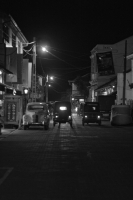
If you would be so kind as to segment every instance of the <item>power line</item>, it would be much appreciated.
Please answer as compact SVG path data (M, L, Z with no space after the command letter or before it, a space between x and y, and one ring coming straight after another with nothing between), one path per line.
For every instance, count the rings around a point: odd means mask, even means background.
M57 93L62 93L66 94L66 92L60 92L56 90L52 87L51 88Z

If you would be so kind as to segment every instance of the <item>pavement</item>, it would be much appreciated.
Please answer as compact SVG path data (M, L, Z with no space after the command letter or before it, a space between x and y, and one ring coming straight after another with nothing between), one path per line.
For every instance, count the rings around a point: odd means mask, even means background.
M2 128L1 130L0 137L2 137L10 134L17 129L12 129Z

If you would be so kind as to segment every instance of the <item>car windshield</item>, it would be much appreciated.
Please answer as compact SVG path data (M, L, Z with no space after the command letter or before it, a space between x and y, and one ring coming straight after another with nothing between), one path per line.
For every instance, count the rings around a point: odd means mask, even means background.
M99 106L97 105L85 105L84 107L84 111L87 112L99 112Z
M44 110L44 105L29 105L28 108L29 111L34 110Z

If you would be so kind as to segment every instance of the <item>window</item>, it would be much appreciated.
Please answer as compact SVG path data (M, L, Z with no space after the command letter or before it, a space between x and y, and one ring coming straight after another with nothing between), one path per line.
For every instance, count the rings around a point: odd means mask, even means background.
M113 60L112 52L104 52L102 53L98 53L96 54L97 62L98 72L100 76L104 76L108 75L115 74Z
M99 106L95 105L85 105L84 110L86 112L99 112Z
M4 24L3 27L3 36L4 40L8 42L9 44L9 28L7 27L8 26Z
M12 35L12 46L15 47L16 47L16 37L13 33Z

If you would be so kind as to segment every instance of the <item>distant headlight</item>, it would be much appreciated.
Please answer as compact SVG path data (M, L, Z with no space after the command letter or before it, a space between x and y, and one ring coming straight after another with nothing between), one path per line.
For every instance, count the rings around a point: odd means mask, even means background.
M98 119L102 118L100 117L102 116L97 116Z
M70 119L71 119L71 116L67 117Z
M87 116L84 117L87 118Z
M58 118L58 116L55 116L55 118Z

